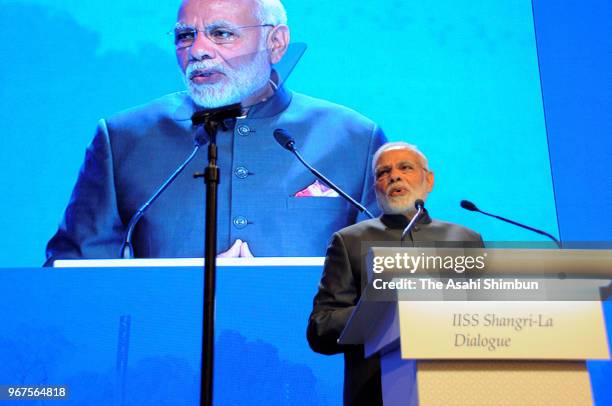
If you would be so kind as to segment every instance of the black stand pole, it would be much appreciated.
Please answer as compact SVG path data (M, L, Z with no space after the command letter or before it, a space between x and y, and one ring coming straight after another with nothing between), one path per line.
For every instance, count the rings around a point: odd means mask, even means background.
M206 207L204 268L203 330L201 365L200 406L213 406L214 341L216 273L217 232L217 217L218 187L220 179L219 169L217 165L217 149L216 140L219 127L227 130L224 120L233 119L242 115L242 108L241 103L197 112L192 115L192 124L196 127L204 123L205 132L209 135L208 156L208 165L203 173L194 173L194 178L204 178L206 185ZM204 139L196 135L196 139L200 144L204 143Z
M206 185L206 219L205 246L203 320L202 359L200 406L212 406L213 402L214 333L216 274L217 228L217 195L219 180L219 169L217 165L217 152L216 137L218 129L218 122L210 120L205 123L205 128L210 138L208 149L208 165L203 175L199 173L193 176L197 178L204 177Z

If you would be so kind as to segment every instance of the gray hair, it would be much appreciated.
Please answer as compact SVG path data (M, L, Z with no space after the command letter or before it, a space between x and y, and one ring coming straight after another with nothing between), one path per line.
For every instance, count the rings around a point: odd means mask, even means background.
M382 153L390 150L405 149L409 150L417 154L421 160L421 164L423 168L429 171L427 157L418 149L416 145L411 144L401 141L396 142L389 142L382 145L375 153L372 160L372 170L375 175L376 165Z
M285 8L280 0L255 0L257 8L255 15L259 20L262 24L285 25L287 24L287 16Z

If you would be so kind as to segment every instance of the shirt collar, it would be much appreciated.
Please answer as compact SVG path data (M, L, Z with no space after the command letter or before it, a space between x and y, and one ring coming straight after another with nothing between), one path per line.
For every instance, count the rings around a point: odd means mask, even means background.
M405 216L401 214L383 214L380 218L383 224L387 227L393 229L403 229L410 223L410 219ZM431 218L429 215L428 211L424 208L424 214L421 218L417 223L420 224L428 224L432 222Z

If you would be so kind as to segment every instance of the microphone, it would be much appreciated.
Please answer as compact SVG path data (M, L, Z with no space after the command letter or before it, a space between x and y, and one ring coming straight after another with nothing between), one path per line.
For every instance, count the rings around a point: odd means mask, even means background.
M184 169L194 158L200 147L206 142L205 137L196 134L194 148L188 156L155 192L135 213L131 218L128 225L121 251L121 259L130 259L134 258L133 246L131 242L134 229L140 220L151 205L167 188L178 176Z
M273 133L275 139L282 147L293 153L304 166L319 179L358 209L363 213L364 213L371 218L375 217L362 205L351 197L327 178L304 160L295 146L295 141L285 129L276 129Z
M462 200L460 203L460 206L465 209L471 211L479 211L479 210L475 204L471 202L466 200Z
M292 152L296 151L295 147L295 143L294 139L290 136L286 130L282 129L276 129L273 134L277 142L284 148Z
M400 241L403 242L405 238L412 230L416 224L423 216L425 212L424 207L424 201L421 199L417 199L415 202L415 208L417 211L411 220L402 233Z
M563 248L561 242L552 235L544 231L522 224L515 221L480 210L475 204L467 200L463 200L460 202L460 206L465 209L471 211L478 212L487 216L492 217L511 224L545 236L554 241L559 248Z

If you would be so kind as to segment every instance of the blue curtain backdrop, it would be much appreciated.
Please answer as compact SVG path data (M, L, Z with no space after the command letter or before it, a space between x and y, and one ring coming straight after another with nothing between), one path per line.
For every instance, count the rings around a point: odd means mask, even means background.
M448 0L434 2L357 2L346 0L311 2L286 0L293 42L306 42L310 47L287 84L293 89L351 107L379 122L391 140L404 140L418 145L429 156L437 185L428 203L433 216L478 229L487 240L536 240L540 237L460 210L457 202L465 197L490 210L546 230L567 240L612 240L612 221L606 217L612 200L609 159L612 151L611 86L610 6L606 0L579 2ZM1 166L0 267L33 267L43 263L45 243L55 230L98 119L183 87L168 32L174 24L178 0L113 2L65 0L0 0L0 101ZM612 404L612 392L602 389L612 375L609 363L591 364L599 404Z

